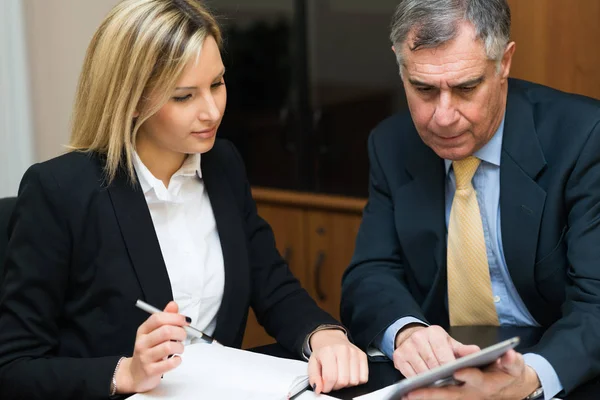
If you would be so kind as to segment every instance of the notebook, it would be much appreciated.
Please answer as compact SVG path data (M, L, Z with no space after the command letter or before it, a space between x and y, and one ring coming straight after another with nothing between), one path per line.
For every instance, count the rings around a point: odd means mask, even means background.
M227 347L217 344L198 343L185 346L180 366L165 374L159 386L152 391L135 395L129 398L134 400L163 399L183 400L194 399L204 399L287 400L297 395L308 388L307 362L285 359ZM295 398L311 398L312 392L308 392Z

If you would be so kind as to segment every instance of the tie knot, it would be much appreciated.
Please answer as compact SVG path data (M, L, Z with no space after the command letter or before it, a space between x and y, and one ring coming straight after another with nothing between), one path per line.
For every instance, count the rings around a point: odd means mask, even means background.
M466 158L458 161L453 161L453 167L456 180L456 190L465 189L470 186L473 177L481 161L481 160L474 156L470 156Z

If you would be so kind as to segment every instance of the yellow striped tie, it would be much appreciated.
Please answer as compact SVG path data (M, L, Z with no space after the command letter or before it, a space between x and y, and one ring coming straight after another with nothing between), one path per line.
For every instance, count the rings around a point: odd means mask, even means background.
M480 211L475 190L471 182L480 162L478 158L471 156L465 159L453 162L453 167L456 180L456 190L452 205L448 230L448 250L447 257L449 314L451 326L478 325L485 325L498 326L499 322L493 298L486 248Z

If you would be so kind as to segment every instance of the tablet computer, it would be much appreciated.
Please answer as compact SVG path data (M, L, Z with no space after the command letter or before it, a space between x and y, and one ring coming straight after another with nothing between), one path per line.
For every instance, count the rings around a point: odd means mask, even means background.
M455 361L437 367L425 372L403 380L396 384L396 386L387 400L392 400L399 399L403 396L416 389L426 387L439 387L459 383L453 379L453 373L461 369L475 367L484 367L494 362L509 350L515 347L519 344L519 337L514 337L486 348L480 351L455 360Z

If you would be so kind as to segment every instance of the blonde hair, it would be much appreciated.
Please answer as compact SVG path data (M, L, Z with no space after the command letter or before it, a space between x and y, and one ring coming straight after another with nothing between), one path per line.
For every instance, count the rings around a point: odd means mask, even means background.
M185 66L193 57L197 57L207 35L211 35L220 47L222 43L221 32L215 19L198 0L125 0L114 7L104 20L93 37L86 53L80 77L73 109L71 137L69 146L70 150L99 153L106 158L105 171L107 183L111 183L120 168L125 168L131 181L136 181L133 163L133 154L137 132L141 124L158 111L168 100ZM146 101L151 97L157 100L150 104ZM138 112L137 118L132 117Z

